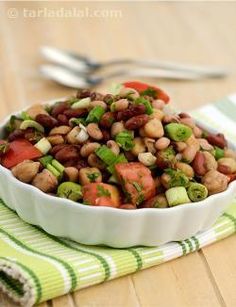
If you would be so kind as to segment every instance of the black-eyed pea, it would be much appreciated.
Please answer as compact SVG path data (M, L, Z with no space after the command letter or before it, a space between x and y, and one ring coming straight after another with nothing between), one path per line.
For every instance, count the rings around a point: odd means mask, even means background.
M186 118L181 118L180 121L181 123L193 129L195 127L195 123L193 118L189 117L184 117Z
M117 112L125 110L128 108L129 104L129 103L128 99L127 99L123 98L125 99L120 99L112 103L110 107L111 111L119 111Z
M199 151L200 149L200 145L198 140L193 134L186 140L186 144L189 146L195 147L196 151Z
M123 97L127 97L127 96L131 98L132 99L136 99L140 96L138 92L134 89L126 87L122 87L119 93L120 96Z
M111 136L114 138L116 135L125 130L125 127L123 122L122 121L120 122L116 122L112 124L111 131Z
M169 139L165 137L162 137L158 139L155 143L155 148L158 150L163 150L167 148L170 144L170 139Z
M196 138L201 138L203 132L202 129L201 130L198 126L194 126L193 129L193 133Z
M205 167L208 171L211 170L216 170L217 168L217 161L216 161L214 156L209 152L208 151L204 151L202 152L205 158L205 164L204 162ZM236 165L236 162L235 163Z
M106 144L109 149L116 155L119 155L120 151L120 148L118 144L113 140L108 140Z
M221 158L217 161L218 163L218 168L220 169L222 166L228 169L231 174L236 172L236 163L235 159L228 157L223 157L225 158Z
M54 146L55 145L64 144L64 139L62 135L51 135L53 136L48 136L47 139L50 143L50 144Z
M90 103L90 107L93 108L97 106L98 106L102 107L105 111L107 108L107 104L103 101L97 100L92 101Z
M62 125L63 126L59 126L52 129L51 130L49 133L50 137L52 135L65 135L69 133L72 129L70 126Z
M155 154L156 150L155 145L155 139L150 138L146 137L144 137L143 140L148 152L152 152L150 153Z
M100 143L94 142L90 142L92 143L87 143L82 146L80 150L80 155L83 157L87 157L102 145L98 144Z
M181 162L177 162L175 166L176 166L176 168L182 171L187 177L192 178L194 177L194 171L193 169L189 164Z
M209 170L202 178L202 184L204 184L208 190L209 194L210 195L218 193L223 191L226 190L228 185L229 179L227 176L215 170Z
M158 100L154 100L152 103L153 108L156 109L162 110L165 105L165 102L163 100L157 99Z
M105 169L106 165L104 163L101 159L99 159L97 155L93 153L91 153L88 157L88 163L91 167L95 167L101 170Z
M33 120L35 119L37 115L42 114L49 115L47 111L44 108L42 104L37 104L33 105L26 110L26 112Z
M186 149L187 145L185 142L179 141L180 142L176 142L174 143L176 151L181 152L185 149Z
M157 109L153 109L153 112L150 116L150 118L155 118L161 121L162 121L162 120L164 116L164 112L161 110Z
M210 144L209 143L206 139L202 138L199 138L198 141L201 149L206 151L210 151L214 149L214 147Z
M143 165L147 166L151 166L155 164L157 158L151 153L150 152L147 152L143 153L139 153L138 157L139 163L140 161Z
M75 127L66 135L66 139L69 144L80 144L80 142L77 137L78 137L79 134L81 129L79 129L81 128L77 126Z
M81 185L84 185L95 182L102 182L102 175L99 169L95 167L87 167L79 170L79 181Z
M160 138L164 135L164 131L163 126L161 121L155 118L151 119L144 125L144 131L147 137L154 138Z
M143 138L139 137L135 137L133 141L134 146L133 147L130 152L135 156L137 156L141 153L144 153L146 150L145 144L144 143Z
M103 134L99 127L97 123L91 123L89 124L88 124L86 128L87 128L87 132L91 138L96 139L94 140L99 140L103 139Z
M224 157L236 159L236 152L233 150L229 148L225 148L224 151Z
M79 172L77 168L75 167L65 167L64 171L64 175L67 181L76 182L78 181Z
M190 163L193 161L196 155L197 151L196 147L191 145L189 145L181 152L182 156L182 159L187 162Z

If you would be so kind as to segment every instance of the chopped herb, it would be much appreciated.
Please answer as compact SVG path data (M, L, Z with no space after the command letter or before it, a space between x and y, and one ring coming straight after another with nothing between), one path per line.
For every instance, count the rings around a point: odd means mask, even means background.
M28 112L23 111L20 116L22 120L32 120L32 118L26 113Z
M6 131L10 133L15 130L16 126L15 123L17 120L21 120L20 119L16 117L18 116L13 115L10 117L10 119L7 125L6 126Z
M137 205L139 205L145 200L144 195L145 194L140 193L137 199Z
M97 185L97 189L98 191L97 196L101 196L102 198L102 196L109 197L111 196L110 192L102 186L101 185Z
M89 182L95 182L97 178L98 178L100 174L98 172L94 172L94 173L87 174L87 178L91 181Z
M150 87L140 93L141 96L149 96L155 98L157 98L157 90L153 89L155 88L150 88Z
M171 178L169 183L169 187L171 188L173 187L180 186L187 187L189 183L189 179L188 178L182 171L178 169L176 170L169 168L167 169L165 169L165 173L169 175Z
M4 144L0 144L0 154L4 154L8 151L9 147L9 144L7 143L2 143Z
M135 188L138 192L142 192L142 188L141 187L137 182L134 182L132 183Z
M71 118L69 122L72 124L74 125L72 126L79 126L77 125L81 124L85 126L86 126L86 119L84 118Z

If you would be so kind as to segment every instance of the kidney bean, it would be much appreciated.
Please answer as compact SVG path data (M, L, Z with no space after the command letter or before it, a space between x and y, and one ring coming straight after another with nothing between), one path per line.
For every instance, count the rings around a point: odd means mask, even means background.
M177 115L181 118L191 118L191 116L187 113L182 112Z
M232 173L232 172L229 166L225 165L218 165L217 169L219 172L227 175Z
M121 209L127 209L125 210L129 209L127 210L137 209L136 206L130 203L126 203L128 204L123 204L118 207Z
M111 104L114 100L114 96L111 94L106 94L103 99L104 102L108 104Z
M109 131L105 129L101 129L101 130L103 137L103 141L106 142L110 140L111 138L110 132Z
M116 119L116 114L113 112L107 112L105 113L104 113L99 123L99 125L100 125L105 128L110 128L115 121Z
M24 138L25 131L24 130L16 129L16 130L10 133L8 137L8 140L11 142L19 138Z
M53 117L57 117L58 115L63 113L65 110L70 108L69 104L66 102L62 102L58 104L52 108L51 114Z
M72 145L65 145L64 148L60 149L55 155L55 159L56 159L60 162L65 162L69 160L74 160L79 158L79 153L78 148Z
M69 119L73 117L76 117L83 116L83 115L88 113L89 112L85 109L67 109L62 113Z
M64 166L67 167L76 167L77 163L78 163L78 159L72 159L68 160L64 162L63 163Z
M83 168L88 167L88 165L87 161L83 160L79 160L76 165L76 168L79 170Z
M202 176L206 174L207 171L207 167L205 165L206 160L205 155L201 152L197 152L194 159L192 163L192 168L193 166L194 171L198 176Z
M146 110L145 106L142 104L138 104L140 105L130 105L129 108L123 111L119 111L117 114L117 119L118 121L122 120L126 120L132 117L139 115L144 114Z
M150 117L146 114L141 114L143 115L138 115L130 118L125 124L125 128L129 130L134 130L139 128L143 126L148 122L149 118Z
M50 129L54 128L58 123L58 121L53 117L49 115L43 114L38 114L35 119L36 121L44 127Z
M60 145L53 146L53 147L50 151L51 155L53 155L53 156L60 150L67 146L66 144L58 144Z
M87 89L79 89L76 95L76 97L80 99L90 97L91 93L91 91Z
M67 117L65 117L67 116L63 114L59 114L57 117L58 124L61 125L68 125L68 121L69 122Z
M209 134L207 137L208 142L212 145L217 146L221 148L223 148L227 146L227 142L223 134L219 133L215 135L213 134Z

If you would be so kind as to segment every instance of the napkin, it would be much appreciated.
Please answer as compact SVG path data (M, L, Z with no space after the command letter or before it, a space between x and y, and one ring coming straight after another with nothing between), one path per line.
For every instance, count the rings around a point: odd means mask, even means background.
M67 239L55 237L45 232L41 228L28 224L20 219L15 212L10 209L0 199L0 288L15 301L26 307L48 300L67 293L122 276L186 255L214 242L236 233L236 200L231 203L226 211L209 230L197 234L183 241L169 243L155 247L137 247L122 249L117 249L101 246L86 246ZM194 117L209 124L223 133L231 140L236 142L236 95L232 95L214 104L209 104L197 110L191 112Z

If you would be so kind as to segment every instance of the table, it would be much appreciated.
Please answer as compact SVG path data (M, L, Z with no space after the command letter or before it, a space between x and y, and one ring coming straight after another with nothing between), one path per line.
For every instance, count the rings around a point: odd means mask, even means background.
M210 65L222 65L230 67L232 74L227 79L204 80L197 82L158 81L159 85L167 90L173 98L172 101L178 108L191 109L220 98L236 90L235 61L236 49L236 3L230 2L154 3L130 2L66 2L0 2L0 115L1 119L8 113L22 107L27 104L67 95L73 92L41 78L38 73L37 68L42 61L38 53L39 46L45 44L76 50L103 60L121 56L154 58ZM182 258L138 273L86 289L61 297L40 305L40 307L109 306L164 306L189 306L193 307L212 306L236 306L236 235ZM66 10L81 10L81 15L91 15L78 18L74 17L66 17ZM0 306L17 306L0 294ZM51 11L62 11L64 18L58 15L53 19ZM91 17L95 15L109 14L109 17Z

